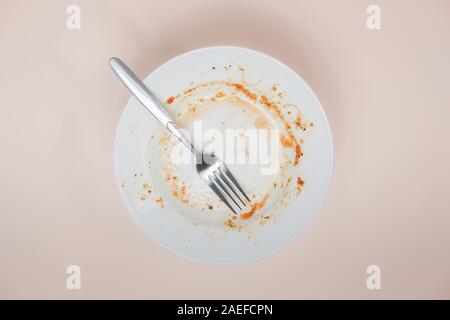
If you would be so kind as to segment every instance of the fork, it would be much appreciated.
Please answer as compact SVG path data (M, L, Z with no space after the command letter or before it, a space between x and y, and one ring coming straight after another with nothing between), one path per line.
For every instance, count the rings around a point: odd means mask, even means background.
M174 122L164 108L162 104L154 95L126 64L116 57L111 57L109 62L113 70L120 80L129 90L157 120L163 124L166 128L172 134L192 152L196 161L196 170L201 178L226 205L235 214L241 211L252 202L225 164L213 154L206 154L197 150L189 139L179 130Z

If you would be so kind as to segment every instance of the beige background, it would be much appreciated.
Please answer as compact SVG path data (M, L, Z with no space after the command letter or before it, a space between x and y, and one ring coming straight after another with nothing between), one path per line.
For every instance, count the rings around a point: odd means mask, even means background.
M450 69L450 1L374 1L356 0L334 1L175 1L171 0L113 1L10 1L0 0L0 169L0 298L398 298L450 298ZM187 261L165 250L147 238L128 214L116 184L112 158L115 129L129 95L113 75L106 61L112 54L121 57L143 77L164 61L187 50L217 44L239 45L262 51L280 59L301 74L317 93L329 117L335 140L335 172L328 197L316 220L304 234L277 254L256 262L237 266L213 266ZM366 288L366 266L377 263L382 269L382 291L371 291ZM71 291L66 288L66 268L71 263L82 267L82 291ZM372 32L366 28L366 9L369 4L380 5L382 13L382 30ZM66 9L69 4L79 4L82 15L81 31L71 31L66 28Z

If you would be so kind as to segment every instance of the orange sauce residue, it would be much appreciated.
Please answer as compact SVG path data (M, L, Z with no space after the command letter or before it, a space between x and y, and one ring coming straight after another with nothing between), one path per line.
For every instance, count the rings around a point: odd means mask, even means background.
M180 194L181 196L185 196L186 194L186 185L184 185L181 187Z
M208 82L197 85L187 89L182 93L169 97L166 101L166 103L170 105L171 104L175 101L174 100L179 98L183 96L181 95L187 95L198 89L212 85L217 84L222 82L220 81L210 81L212 82Z
M175 98L176 97L172 96L170 97L166 100L167 105L168 104L169 105L173 103L175 99Z
M161 135L159 139L161 144L166 145L170 142L171 138L172 138L171 135L167 134L162 134L164 135Z
M304 181L300 178L302 177L298 177L297 180L297 194L298 196L301 191L304 184Z
M221 91L219 92L217 92L216 95L217 98L220 98L225 96L225 93Z
M300 157L302 156L302 153L300 145L297 141L294 135L291 130L291 127L285 118L277 104L268 100L268 99L265 95L261 95L261 102L268 110L272 110L277 114L278 118L282 121L289 136L289 140L293 143L291 147L295 147L295 151L294 166L298 165Z
M184 94L188 94L192 92L197 89L197 87L194 87L190 88L184 91Z
M226 84L235 88L239 91L246 95L246 96L252 100L256 100L257 99L257 95L249 90L245 87L242 84L238 83L227 82Z
M254 215L256 211L262 208L266 203L269 194L266 194L263 198L262 200L257 203L255 203L249 211L241 214L241 218L244 220L248 220L249 219Z
M297 115L294 121L295 124L297 128L301 128L302 126L301 119L300 115Z
M294 145L293 141L290 139L286 138L286 136L282 135L281 134L280 141L281 143L284 147L288 148L292 148Z

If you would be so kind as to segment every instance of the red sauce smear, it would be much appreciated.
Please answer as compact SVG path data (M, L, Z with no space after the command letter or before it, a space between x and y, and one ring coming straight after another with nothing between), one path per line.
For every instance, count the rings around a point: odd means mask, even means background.
M231 86L237 88L235 89L243 93L249 98L252 100L256 100L257 99L257 95L252 92L242 85L243 84L238 83L234 83L229 82L225 83L229 86Z
M174 102L175 98L176 97L173 96L169 97L166 101L166 103L170 105L171 104Z
M251 209L248 212L244 213L241 214L241 218L244 220L248 220L249 219L254 215L256 211L262 208L266 203L269 194L266 194L261 201L253 205Z
M268 100L268 99L265 95L261 95L261 102L268 110L272 110L276 113L279 118L283 123L287 132L288 132L290 142L288 144L287 140L283 141L282 139L281 144L287 147L293 147L295 148L295 152L294 165L295 167L299 162L299 160L302 155L301 147L300 146L291 130L291 126L288 123L277 104ZM288 139L285 136L284 139ZM283 140L283 135L282 138Z

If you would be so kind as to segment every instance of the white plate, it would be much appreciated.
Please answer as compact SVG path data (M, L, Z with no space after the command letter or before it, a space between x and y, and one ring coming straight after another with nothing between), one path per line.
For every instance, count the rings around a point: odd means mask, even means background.
M194 167L189 165L167 165L167 147L170 151L174 142L166 138L167 132L133 96L129 99L118 126L115 144L115 159L117 180L128 208L137 223L147 234L164 247L186 258L209 263L238 263L261 258L278 250L306 229L318 211L325 197L331 177L333 162L333 152L331 132L324 112L317 98L307 84L292 70L280 62L264 54L248 49L233 47L209 47L182 54L159 67L143 81L163 102L173 96L177 98L166 107L180 126L191 129L192 119L200 119L206 127L242 125L262 110L266 117L275 117L275 113L264 108L260 101L263 94L278 104L286 117L293 117L300 111L302 122L299 128L293 128L297 141L304 141L301 145L303 154L297 167L288 161L283 174L272 176L255 175L255 171L238 165L230 167L257 203L266 192L271 200L249 220L230 220L225 208L195 174ZM225 90L227 95L242 95L238 99L261 106L255 114L231 107L226 100L201 105L201 112L188 104L207 98ZM238 90L229 83L244 83L257 98L253 103L243 90ZM295 191L298 175L305 182L299 194ZM179 97L175 96L193 87L197 88ZM290 147L286 149L285 160L292 155ZM237 226L230 227L227 221L236 221ZM186 197L180 186L187 185ZM189 108L195 111L189 116Z

